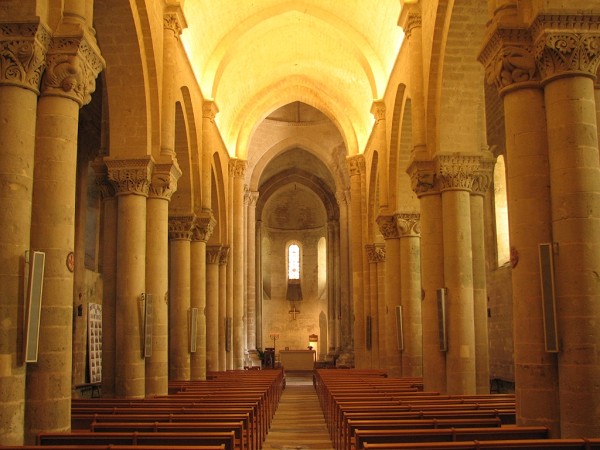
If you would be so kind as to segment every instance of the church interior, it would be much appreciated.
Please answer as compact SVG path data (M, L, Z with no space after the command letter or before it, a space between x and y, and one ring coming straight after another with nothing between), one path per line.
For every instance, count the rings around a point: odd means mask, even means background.
M550 438L600 438L600 69L600 0L134 0L0 0L0 224L6 232L0 242L0 446L34 444L38 433L71 431L74 400L91 393L110 399L146 399L169 394L174 382L199 382L236 373L281 383L280 370L324 370L315 381L320 396L331 387L328 372L385 373L386 378L420 380L423 390L451 396L514 395L516 425L548 427Z

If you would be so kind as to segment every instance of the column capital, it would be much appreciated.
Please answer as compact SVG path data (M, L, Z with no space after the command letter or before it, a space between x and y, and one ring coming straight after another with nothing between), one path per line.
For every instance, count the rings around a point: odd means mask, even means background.
M420 236L420 214L414 213L401 213L396 215L396 223L400 237L416 237Z
M413 159L407 169L407 172L411 179L412 188L413 190L419 198L425 195L430 195L439 193L439 188L435 174L436 169L435 162L431 160L423 160Z
M336 201L337 199L338 206L349 206L351 199L350 200L351 194L351 193L349 189L340 189L336 191L335 195Z
M207 119L211 122L214 122L214 120L219 111L217 105L214 101L210 100L204 100L202 106L202 115L203 119Z
M18 86L32 91L39 95L41 77L46 63L45 56L51 41L51 33L45 26L38 21L4 24L0 28L0 86Z
M534 51L538 66L544 83L558 77L569 76L583 76L595 79L600 61L600 15L589 15L585 16L573 15L539 15L534 21L531 27L534 43Z
M435 159L437 168L436 177L439 181L441 191L456 190L462 190L471 191L473 183L475 172L479 167L480 157L480 153L471 153L453 152L451 153L441 153L437 154Z
M151 174L153 170L154 163L151 158L129 159L115 159L105 158L104 161L108 170L108 178L113 185L117 195L124 195L133 194L137 195L148 196Z
M490 151L483 152L480 161L479 168L475 170L472 188L472 194L484 196L488 191L492 184L494 171L495 159Z
M174 36L178 39L184 29L187 28L187 23L180 5L170 5L166 7L163 17L163 27L165 30L169 30L173 32Z
M149 187L149 198L161 198L169 201L174 193L177 189L177 182L182 173L178 166L172 163L165 164L155 164L151 179L151 183Z
M195 226L193 232L192 240L196 241L207 242L213 234L214 228L216 221L211 211L206 211L201 213L196 216Z
M376 263L374 264L385 262L386 253L385 252L385 244L381 243L375 243L373 244L366 244L365 247L367 254L369 264L370 263Z
M206 250L206 263L209 264L218 264L220 260L221 252L221 245L207 245Z
M251 191L247 189L246 189L244 193L244 203L249 206L254 207L256 206L257 201L259 197L259 192L255 191Z
M479 55L478 59L485 68L486 82L495 85L501 95L514 89L535 87L539 86L540 78L533 49L533 43L530 31L525 28L517 26L502 26L496 23L492 29L488 32L484 46Z
M195 217L192 215L185 215L181 216L169 216L168 222L169 238L172 240L191 240L194 226L195 226Z
M242 178L245 176L248 163L246 160L242 160L234 158L229 161L229 175L234 178Z
M102 157L97 157L91 164L92 169L94 170L96 183L100 190L102 199L107 199L115 197L116 191L114 186L109 179L107 166L104 162Z
M398 20L398 24L404 31L406 40L410 39L413 29L422 27L422 21L421 8L419 3L404 3Z
M103 70L105 63L98 48L94 37L90 35L86 28L82 26L76 26L74 32L71 32L72 25L67 25L65 34L57 33L52 40L47 55L47 66L42 79L41 96L56 96L70 99L82 106L91 101L91 94L95 91L97 75Z
M385 120L386 112L386 106L384 101L382 100L375 100L372 104L371 109L370 111L373 116L374 117L376 122L381 122L379 121Z
M366 162L363 154L358 154L360 155L348 156L346 159L350 176L357 176L364 175L366 171Z
M226 245L222 245L224 246L221 246L219 260L219 265L226 265L228 261L228 259L230 252L230 246Z
M391 215L379 215L376 220L380 231L382 233L384 240L393 239L398 239L400 236L397 225L397 214L393 214Z

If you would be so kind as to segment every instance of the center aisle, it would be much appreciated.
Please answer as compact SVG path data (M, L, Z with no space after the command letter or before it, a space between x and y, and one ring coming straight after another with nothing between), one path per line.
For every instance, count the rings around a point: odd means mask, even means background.
M312 373L286 373L286 386L281 398L270 429L262 447L263 450L306 450L310 449L333 450L333 445L329 437L323 414L316 393L312 384Z

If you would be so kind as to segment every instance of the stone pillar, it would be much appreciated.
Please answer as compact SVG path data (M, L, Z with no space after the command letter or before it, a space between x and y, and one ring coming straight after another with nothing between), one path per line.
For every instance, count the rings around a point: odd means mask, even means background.
M363 154L347 158L351 185L350 218L350 234L351 256L352 284L353 326L355 367L360 368L370 367L367 356L365 327L366 322L364 290L365 284L363 262L363 209L363 179L365 172L365 162Z
M262 297L263 289L262 266L262 220L256 220L256 247L255 249L257 274L256 281L256 348L263 348L262 335Z
M39 23L26 23L4 24L0 38L0 134L0 205L0 225L5 232L0 244L0 259L3 263L0 268L0 316L2 320L2 332L0 336L0 385L2 389L2 401L0 405L0 445L22 445L24 434L25 388L26 369L21 351L22 341L21 310L25 293L23 289L23 274L26 252L30 250L30 238L37 97L39 90L39 81L45 66L44 55L50 41L50 35L47 29Z
M328 302L328 358L331 358L339 352L340 346L340 322L339 318L340 314L340 267L339 223L333 220L329 220L327 224L327 280Z
M97 182L101 190L103 203L102 216L103 221L102 226L103 233L102 246L102 276L103 280L102 301L102 394L108 397L113 397L115 393L116 347L116 305L117 253L117 229L118 217L116 192L109 180L106 166L103 161L98 161L95 166Z
M420 201L421 221L421 272L423 293L421 306L423 343L423 377L425 390L430 390L447 393L446 364L445 352L440 351L438 324L437 294L439 289L443 289L445 285L444 276L444 254L442 204L433 161L413 160L407 170L411 177L413 189Z
M43 295L39 333L39 350L37 363L27 366L25 420L25 443L32 443L38 431L66 431L70 429L73 314L73 275L66 263L68 256L74 249L75 221L75 187L79 107L90 102L95 86L95 79L104 66L95 40L87 28L77 22L67 27L59 26L50 45L47 56L47 66L43 76L41 94L37 107L37 118L32 212L31 219L31 248L45 253L45 263ZM18 55L20 62L34 55L25 57L30 50L25 46L23 55ZM30 137L25 136L26 145L30 143ZM36 47L37 56L41 56L40 49Z
M222 246L220 250L219 263L219 287L218 310L218 350L219 370L229 370L233 369L232 362L233 350L231 346L233 335L233 330L227 328L227 322L232 322L232 308L227 306L227 269L228 257L230 249L228 246ZM227 344L229 339L229 346Z
M447 370L447 388L449 394L474 394L476 390L475 383L475 342L473 296L473 271L470 210L470 192L473 181L473 174L479 163L478 155L463 153L443 153L437 155L438 170L437 175L440 181L440 189L442 193L444 276L446 292L446 320L448 346L446 354Z
M219 337L219 264L221 252L221 245L208 245L206 249L206 262L207 266L206 273L206 371L219 371L219 366L218 341Z
M401 305L401 278L402 262L400 252L400 244L398 228L396 223L397 215L380 215L377 219L379 230L385 241L385 281L384 286L386 313L384 317L380 318L380 327L385 339L385 352L382 356L383 366L388 372L389 376L398 377L402 375L402 349L399 348L397 336L396 307Z
M382 354L385 354L386 346L384 341L385 337L382 327L385 309L384 272L386 257L384 244L376 243L377 244L366 245L365 248L370 267L370 299L370 313L367 319L366 338L370 345L371 359L371 366L374 368L382 368Z
M109 178L114 185L117 195L117 235L115 325L116 330L115 375L115 396L125 398L143 398L145 394L145 362L142 355L143 329L142 315L143 309L142 295L146 290L145 278L146 262L146 220L147 198L154 163L149 158L125 160L105 158L108 169Z
M512 264L513 327L517 424L527 426L548 426L552 437L560 437L557 358L555 354L545 352L538 247L539 243L552 242L550 200L550 182L544 97L539 85L539 73L536 68L527 31L521 30L521 44L507 38L515 35L514 26L506 29L497 26L488 36L488 40L479 58L486 67L487 82L495 84L503 99L505 118L508 203Z
M233 325L234 297L234 291L233 287L234 283L234 268L232 259L228 252L227 261L224 266L219 267L220 274L219 279L221 291L225 291L225 294L219 293L225 296L226 310L226 316L231 318ZM234 369L234 353L233 348L228 352L226 352L227 365L222 370L230 370ZM232 235L234 230L230 230L230 238ZM233 344L233 329L231 333Z
M576 16L556 17L539 16L532 26L537 60L544 86L550 170L553 242L557 245L558 252L555 256L555 275L557 320L560 339L560 353L558 361L561 437L588 437L600 435L600 389L596 381L600 378L600 364L597 349L600 338L600 287L597 276L600 265L600 170L594 94L594 81L600 61L598 17L588 21Z
M147 203L147 220L146 243L147 248L146 275L146 293L152 295L152 351L151 356L146 357L146 384L145 388L146 396L168 395L169 363L169 347L168 343L169 325L168 304L169 276L169 223L168 212L170 199L176 188L181 173L173 164L155 165Z
M190 286L190 307L198 309L197 324L196 351L190 355L190 380L206 380L206 344L207 346L206 335L207 272L206 259L206 244L213 232L216 221L210 211L206 211L197 215L192 237L191 248L190 269L191 273Z
M350 194L350 190L339 190L336 194L336 199L339 206L340 214L340 231L339 244L340 272L339 285L340 296L339 319L339 339L340 353L346 357L353 354L353 324L354 322L352 276L350 249L351 244L350 237L350 225L349 216Z
M247 271L247 286L246 290L247 294L247 340L248 346L247 350L256 350L256 315L257 309L256 272L256 204L260 193L248 191L245 196L247 213L246 212L247 222L247 247L246 257Z
M471 218L473 273L473 290L475 338L476 372L476 394L489 394L490 390L489 345L488 333L487 308L486 258L485 245L484 196L489 190L493 177L493 156L487 151L479 170L475 174L471 198Z
M244 358L244 276L243 276L245 268L243 256L244 240L244 231L243 227L244 221L244 182L247 165L247 161L231 159L229 169L229 174L233 182L233 186L231 200L233 207L232 221L233 235L232 245L230 249L234 275L233 278L233 341L232 345L233 357L233 369L242 369Z
M402 358L402 376L414 377L422 376L423 357L421 304L422 298L421 280L420 227L420 214L402 213L396 216L400 245L400 290L400 303L402 308L403 349L401 354Z
M169 318L169 339L170 343L169 368L169 379L174 380L189 380L191 376L190 357L191 293L191 263L190 259L191 251L191 240L195 224L195 218L192 214L185 216L169 216L170 259Z

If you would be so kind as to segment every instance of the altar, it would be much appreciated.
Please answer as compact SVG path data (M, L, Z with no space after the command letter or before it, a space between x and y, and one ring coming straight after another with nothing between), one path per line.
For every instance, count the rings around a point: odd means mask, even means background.
M297 370L297 371L304 370L304 371L313 370L316 359L316 354L315 350L279 350L279 357L280 363L284 370L292 371Z

